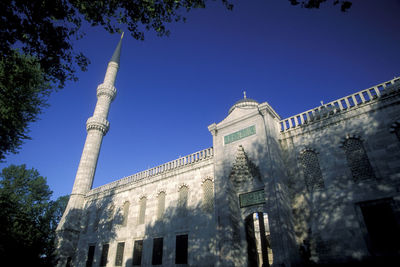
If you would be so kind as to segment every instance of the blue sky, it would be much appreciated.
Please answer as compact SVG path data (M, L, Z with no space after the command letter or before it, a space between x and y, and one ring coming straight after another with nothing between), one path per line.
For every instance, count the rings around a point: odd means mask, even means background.
M123 43L120 70L116 79L117 96L111 106L109 117L111 125L110 130L103 140L94 183L96 187L177 158L212 146L212 137L206 127L214 122L219 123L227 114L229 108L247 92L247 96L261 102L267 101L283 119L320 105L320 101L328 102L388 80L400 75L400 18L400 0L355 0L351 9L345 13L328 3L318 10L308 10L291 6L287 0L243 0L234 2L234 11L226 11L220 2L210 2L206 9L193 11L187 14L187 23L170 23L171 36L161 38L147 32L145 41L136 41L126 33ZM75 44L75 49L81 51L89 57L92 63L87 72L78 73L79 82L69 82L65 89L52 94L49 100L50 106L30 128L32 140L27 140L18 154L8 156L0 168L13 164L24 164L37 169L47 180L56 197L71 193L73 183L86 136L85 122L93 113L96 101L96 87L102 82L108 62L119 39L118 35L110 35L100 28L85 27L86 36Z

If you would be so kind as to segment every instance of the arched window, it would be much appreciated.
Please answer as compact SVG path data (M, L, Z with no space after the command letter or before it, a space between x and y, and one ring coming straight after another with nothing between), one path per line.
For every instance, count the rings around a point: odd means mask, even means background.
M343 147L347 160L350 169L353 177L353 181L358 181L373 178L375 178L375 176L362 142L359 138L347 138L343 143Z
M208 179L206 179L203 183L202 187L203 189L203 210L207 212L212 212L213 210L214 205L213 204L214 199L213 184L212 180Z
M143 224L145 222L145 218L146 204L147 200L146 197L142 197L139 201L139 211L138 224Z
M122 222L122 226L126 226L127 224L129 212L130 205L129 201L126 201L123 205L123 211Z
M179 212L181 216L186 216L187 211L188 193L188 187L185 185L184 185L180 187L179 191L178 206Z
M163 191L159 193L157 199L158 199L157 212L157 219L162 219L163 217L164 212L165 208L165 201L166 193Z
M94 232L98 230L98 228L101 216L101 209L98 207L95 212L95 218L93 224L93 230Z
M114 205L112 205L108 208L107 213L107 223L106 221L108 229L111 230L112 228L113 223L114 211L115 209Z
M306 187L309 192L320 189L324 188L324 183L319 163L317 154L314 151L310 150L306 150L300 154L300 162L303 170L305 182Z
M89 225L91 212L89 211L91 210L86 210L85 214L84 212L84 217L82 221L82 225L83 233L89 232L88 231Z

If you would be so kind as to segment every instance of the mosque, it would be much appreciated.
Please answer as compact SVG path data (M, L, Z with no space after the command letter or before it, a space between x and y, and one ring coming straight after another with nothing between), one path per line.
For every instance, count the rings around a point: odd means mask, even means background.
M245 96L231 107L225 119L207 126L213 139L213 146L96 188L92 188L101 143L109 128L108 111L116 93L114 84L119 66L121 47L120 41L108 65L104 82L97 87L97 102L93 115L86 122L87 135L69 202L57 229L59 266L289 266L332 265L376 263L380 266L389 266L392 261L399 260L400 241L400 78L396 78L285 119L281 118L267 102L260 103Z

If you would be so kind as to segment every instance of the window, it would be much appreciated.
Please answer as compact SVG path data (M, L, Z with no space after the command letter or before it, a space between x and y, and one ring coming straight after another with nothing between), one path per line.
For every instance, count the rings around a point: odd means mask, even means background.
M145 221L146 202L148 200L144 197L142 197L139 202L140 209L139 211L138 224L143 224Z
M82 226L83 230L83 233L89 232L88 231L90 219L90 216L91 214L89 210L88 209L85 213L83 220Z
M178 208L179 212L182 217L186 216L187 211L188 193L188 187L185 185L184 185L180 188L179 193L178 204Z
M202 186L203 188L203 210L207 212L212 212L213 210L213 199L214 195L213 188L213 184L212 180L208 179L206 180L205 180Z
M95 213L95 217L93 225L93 230L95 233L98 229L99 224L101 215L101 210L98 208Z
M108 258L109 244L104 244L102 248L102 251L100 261L100 266L106 266L107 264Z
M72 260L72 257L69 257L67 258L66 267L72 267L72 262L71 264Z
M176 248L175 263L178 264L187 264L188 260L188 235L186 234L184 235L177 235L176 238Z
M107 211L107 225L109 230L113 229L112 228L113 223L114 211L115 208L114 205L111 205Z
M125 243L123 242L119 242L117 245L117 249L115 261L115 266L122 266L124 250L124 247Z
M160 192L158 196L158 200L157 213L157 219L162 219L164 213L165 207L165 201L166 193L164 192Z
M129 212L130 203L127 200L123 205L123 211L122 226L126 226L127 224Z
M394 132L396 135L399 141L400 139L400 124L398 125L396 125L398 126L394 128Z
M365 150L363 144L361 140L356 138L349 138L343 143L343 147L352 175L354 181L358 181L373 178L375 178L374 173Z
M154 239L153 240L153 248L152 261L152 265L160 265L162 264L163 248L163 238L156 238Z
M134 243L133 260L132 264L135 265L141 265L142 257L143 244L143 240L136 240Z
M369 246L373 253L379 255L396 254L400 247L398 240L400 239L400 230L393 211L393 199L383 199L381 200L365 202L359 204L367 230L370 243Z
M86 267L92 267L94 258L95 247L94 245L90 245L88 250L88 254L86 263Z
M314 151L310 150L306 150L300 154L300 162L303 170L305 182L306 187L309 192L311 192L317 189L321 189L324 188L324 183L317 155Z

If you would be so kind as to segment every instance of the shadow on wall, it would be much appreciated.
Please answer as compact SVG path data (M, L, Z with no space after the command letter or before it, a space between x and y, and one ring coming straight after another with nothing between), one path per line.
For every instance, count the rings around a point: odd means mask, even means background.
M113 204L113 191L109 192L110 197L104 197L87 202L83 210L77 209L71 209L65 217L66 223L63 230L58 234L60 247L59 254L61 262L60 266L96 266L100 266L98 262L102 257L96 257L98 251L102 251L102 247L99 247L100 244L107 244L116 239L117 230L123 219L121 214L120 207L116 208Z
M395 134L390 132L390 125L400 119L400 108L387 103L399 96L399 90L382 96L373 111L368 113L368 119L357 116L351 117L347 120L327 126L327 120L315 121L312 126L320 129L309 139L307 143L289 144L294 147L292 151L287 151L285 156L289 179L288 184L290 195L297 242L301 250L304 265L309 266L396 266L400 261L400 248L398 241L400 237L400 212L396 203L398 176L400 168L395 162L400 156L400 143ZM300 146L315 148L323 180L322 186L314 188L307 188L305 181L306 171L299 158ZM371 166L363 163L362 148L357 153L347 154L341 143L346 138L346 134L353 136L359 136ZM360 165L351 168L350 160ZM313 175L307 174L311 179L316 175L315 171ZM385 235L386 241L381 237ZM343 116L340 112L337 116Z
M214 264L216 260L216 244L214 226L215 225L213 211L201 204L195 206L179 207L168 207L159 219L154 220L146 225L144 234L147 239L144 242L143 248L153 253L147 253L148 257L143 257L141 262L142 266L149 266L153 264L161 263L165 266L174 266L174 264L193 264L193 266L210 266ZM155 242L155 238L163 238L163 242L162 251L156 251ZM126 266L132 266L132 263L138 264L132 261L134 257L127 261Z

